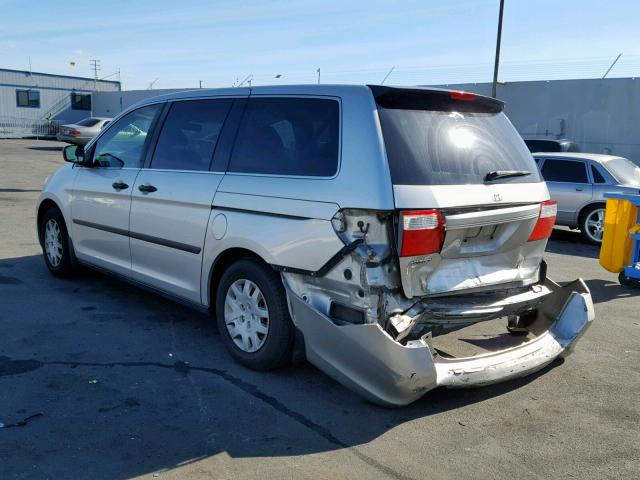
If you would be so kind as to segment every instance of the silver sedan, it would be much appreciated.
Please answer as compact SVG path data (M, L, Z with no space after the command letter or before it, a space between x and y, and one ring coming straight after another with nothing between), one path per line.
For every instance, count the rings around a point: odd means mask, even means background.
M580 229L585 240L594 244L601 244L604 227L605 201L604 192L617 192L638 194L640 187L640 167L626 158L609 155L564 152L562 153L537 153L533 155L546 182L552 199L556 200L558 208L556 224Z
M111 118L97 117L89 117L73 124L62 125L57 135L57 140L78 145L85 145L101 131L103 127L107 125L112 120Z

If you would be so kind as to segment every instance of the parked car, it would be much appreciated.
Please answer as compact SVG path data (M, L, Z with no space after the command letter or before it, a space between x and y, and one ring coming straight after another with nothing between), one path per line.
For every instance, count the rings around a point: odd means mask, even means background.
M553 139L523 139L530 152L534 153L537 152L580 152L580 149L577 143L571 141L566 139L561 139L557 140Z
M542 256L556 217L556 207L524 143L502 111L502 102L473 94L434 89L315 85L242 88L181 92L145 100L120 115L84 148L69 146L62 151L68 163L49 178L38 203L37 226L47 268L56 276L69 276L78 264L94 267L214 314L224 344L235 359L254 370L276 369L302 353L319 368L371 400L388 405L405 405L437 386L457 387L489 384L529 374L568 353L594 317L590 291L580 279L561 287L547 278ZM496 338L486 342L463 342L465 327L484 321L497 325ZM450 339L461 350L457 354L445 345Z
M97 117L88 117L74 124L67 124L61 126L57 135L57 140L78 145L85 145L92 139L112 120L111 118Z
M534 157L547 184L552 199L556 200L558 207L557 224L580 230L585 240L596 245L601 244L604 227L605 205L604 192L638 193L640 188L640 168L628 159L610 155L579 153L535 153Z

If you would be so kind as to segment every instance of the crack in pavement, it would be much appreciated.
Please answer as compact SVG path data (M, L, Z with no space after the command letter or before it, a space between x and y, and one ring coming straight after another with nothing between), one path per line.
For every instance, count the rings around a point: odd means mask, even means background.
M309 429L331 443L350 452L370 466L393 478L410 480L414 479L381 463L340 440L327 428L317 423L300 413L289 408L276 398L261 391L258 387L235 376L224 370L208 367L191 366L188 362L178 361L172 364L168 364L157 362L112 362L108 363L92 362L51 361L47 362L36 360L11 360L7 357L0 357L0 376L23 373L27 371L34 370L46 365L94 367L153 367L173 370L186 375L191 371L197 371L214 374L248 394L260 400L293 420ZM12 363L19 367L13 372L11 366ZM29 362L26 369L25 362Z

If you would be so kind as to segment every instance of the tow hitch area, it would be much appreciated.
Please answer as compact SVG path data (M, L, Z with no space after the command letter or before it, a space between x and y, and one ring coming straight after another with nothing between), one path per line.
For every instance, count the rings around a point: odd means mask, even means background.
M414 316L409 315L395 323L395 330L410 331L412 335L395 335L377 322L367 323L366 307L343 322L312 301L309 294L299 294L295 278L283 276L287 288L292 316L296 325L303 333L308 360L335 379L374 402L390 406L401 406L413 402L435 387L466 387L487 385L527 375L540 370L558 357L568 355L594 318L593 304L587 287L580 278L562 287L548 279L533 290L484 304L458 302L456 308L447 304L448 300L436 301ZM449 348L446 341L465 342L465 329L480 325L478 317L495 321L502 317L502 331L495 338L509 337L511 342L487 341L469 353L463 349ZM454 328L447 328L444 335L434 335L432 329L415 339L416 323L432 324L435 318L460 323ZM526 335L507 335L507 326L510 331ZM408 325L401 330L402 321ZM528 309L523 314L522 305Z

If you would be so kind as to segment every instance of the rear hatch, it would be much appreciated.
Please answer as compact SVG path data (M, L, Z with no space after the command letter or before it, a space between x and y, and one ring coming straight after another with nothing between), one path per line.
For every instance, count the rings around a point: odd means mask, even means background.
M555 204L549 201L548 191L525 144L502 111L503 102L473 94L441 90L411 89L371 86L377 105L394 190L397 243L403 290L408 297L443 295L524 287L537 282L543 253L555 219Z

